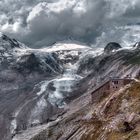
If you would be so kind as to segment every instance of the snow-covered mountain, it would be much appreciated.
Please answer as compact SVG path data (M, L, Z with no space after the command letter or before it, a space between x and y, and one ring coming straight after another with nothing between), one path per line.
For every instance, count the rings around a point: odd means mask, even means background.
M0 137L5 140L10 140L14 135L20 131L39 124L46 123L51 120L55 119L60 113L63 113L63 106L69 101L71 96L75 96L71 93L77 89L75 85L83 78L77 74L77 63L79 59L83 52L85 52L91 48L83 45L67 43L59 43L47 48L35 49L30 48L19 42L6 36L1 34L0 39L0 110L1 114L0 121ZM54 116L54 118L51 117Z
M139 42L134 47L127 49L122 48L120 45L114 42L109 43L105 48L91 48L83 44L75 42L61 42L57 43L52 46L39 49L34 49L30 48L19 42L6 36L1 34L0 37L0 136L3 140L28 140L30 139L24 136L29 132L28 129L31 130L29 138L33 138L34 134L38 134L42 130L39 125L43 124L45 129L49 122L54 121L59 119L56 118L62 119L63 114L68 113L70 108L68 107L71 102L74 102L76 98L84 96L88 91L93 90L94 87L111 76L126 77L124 76L130 75L133 77L139 76L140 68L140 55ZM27 129L26 133L23 132ZM23 133L23 139L21 138ZM79 102L77 100L77 105ZM83 106L85 103L83 101ZM17 133L22 133L21 135ZM71 105L74 106L74 103ZM31 131L33 130L37 132Z

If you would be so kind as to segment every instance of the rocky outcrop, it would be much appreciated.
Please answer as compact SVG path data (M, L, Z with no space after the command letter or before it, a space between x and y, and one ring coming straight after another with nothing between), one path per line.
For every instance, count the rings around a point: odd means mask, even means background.
M8 45L9 45L8 49L16 48L20 48L21 46L19 45L21 45L17 40L9 38L9 37L3 34L2 34L0 38L0 41L7 44ZM3 46L6 47L8 46Z
M0 70L7 69L11 69L9 70L15 71L20 74L28 74L26 75L33 73L45 74L49 76L56 75L57 75L63 72L63 68L62 64L59 59L57 53L53 52L43 52L39 50L34 50L17 41L14 39L12 39L7 36L2 34L0 37Z
M12 48L16 48L14 47L20 48L20 45L18 41L14 39L12 39L7 36L3 34L1 37L1 40L6 42L9 43L9 47L11 47L8 49Z
M58 57L55 56L53 52L52 54L50 53L46 53L46 56L43 58L38 56L38 55L34 53L30 53L19 57L17 61L12 66L12 68L16 70L21 73L28 73L28 74L36 72L36 73L45 74L49 76L50 75L54 75L52 74L56 75L63 72L63 68L61 62L59 62Z
M111 42L109 43L108 43L104 49L104 52L107 53L107 54L113 52L111 51L115 51L123 47L119 46L121 45L115 42Z
M139 49L140 47L140 42L138 42L132 47Z
M78 73L82 75L91 75L99 77L97 76L99 76L102 81L105 77L122 76L122 77L128 75L136 76L139 72L140 68L139 69L140 59L140 53L139 49L122 49L124 50L119 50L119 51L108 54L106 54L102 53L102 54L98 56L86 55L79 61L79 64ZM93 76L89 76L91 77Z
M16 69L20 72L24 72L22 71L26 72L25 71L27 72L40 71L40 65L39 58L38 60L34 53L30 53L32 54L21 56L21 57L16 64Z

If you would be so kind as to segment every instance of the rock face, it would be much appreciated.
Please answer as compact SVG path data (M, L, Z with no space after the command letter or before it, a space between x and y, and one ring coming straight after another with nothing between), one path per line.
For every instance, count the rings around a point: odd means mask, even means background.
M7 49L11 49L16 47L19 48L20 48L20 44L17 40L9 38L9 37L5 35L1 35L1 41L9 44L9 48ZM4 47L6 47L5 45Z
M78 73L81 75L93 75L89 77L95 76L100 77L100 80L102 80L106 77L123 77L128 75L135 76L139 73L139 67L140 53L139 49L122 49L122 50L115 52L113 52L109 54L104 54L104 53L100 55L95 56L90 54L89 56L88 54L84 56L80 59L79 64ZM99 81L99 78L98 79Z
M136 48L140 48L140 42L138 42L132 47Z
M123 47L119 46L121 45L115 42L110 42L110 44L109 42L105 48L104 49L105 54L106 53L110 53L111 52L119 49Z
M22 56L18 61L16 65L16 69L20 72L26 71L30 72L35 71L41 71L39 70L40 64L40 63L38 59L37 58L34 53L30 53L32 54Z

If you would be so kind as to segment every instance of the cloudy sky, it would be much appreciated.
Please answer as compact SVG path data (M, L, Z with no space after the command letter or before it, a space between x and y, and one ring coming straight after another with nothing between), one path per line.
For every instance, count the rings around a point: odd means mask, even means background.
M47 46L58 41L61 41L69 39L75 40L89 44L95 44L99 46L106 43L110 41L116 41L120 43L127 44L131 43L135 41L140 41L140 0L0 0L0 31L15 38L28 45L35 48Z

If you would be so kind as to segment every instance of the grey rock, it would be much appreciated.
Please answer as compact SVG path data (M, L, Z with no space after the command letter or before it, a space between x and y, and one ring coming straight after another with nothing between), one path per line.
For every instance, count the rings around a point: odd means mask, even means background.
M106 53L110 53L111 52L119 49L122 48L120 44L115 42L111 42L109 43L108 43L104 49L105 54Z

